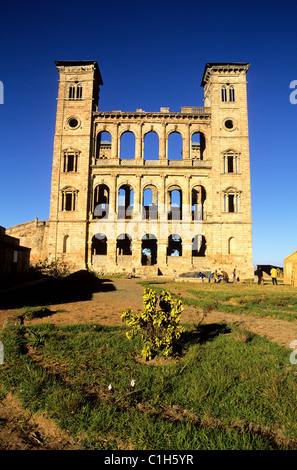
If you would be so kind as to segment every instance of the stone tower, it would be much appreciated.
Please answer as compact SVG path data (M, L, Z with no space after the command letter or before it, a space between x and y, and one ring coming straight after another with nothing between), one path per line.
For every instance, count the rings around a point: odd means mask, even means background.
M85 258L87 239L87 226L89 202L90 166L90 158L92 147L92 113L98 110L99 88L103 83L97 63L93 61L74 62L70 61L56 61L56 65L60 75L58 97L53 159L49 229L48 248L49 256L52 260L63 256L69 258L76 266L85 267Z
M172 113L169 108L162 107L158 112L146 112L140 108L134 112L98 110L99 88L103 83L97 63L92 61L71 62L59 60L56 64L60 75L53 163L48 245L49 259L63 258L76 268L89 268L99 272L178 275L187 272L225 270L231 275L234 267L242 278L253 275L252 258L251 209L246 79L249 64L234 63L228 64L206 64L201 85L204 89L204 107L182 107L180 112ZM155 156L147 155L148 140L151 136L157 140ZM124 141L127 137L132 138L129 150L123 155Z

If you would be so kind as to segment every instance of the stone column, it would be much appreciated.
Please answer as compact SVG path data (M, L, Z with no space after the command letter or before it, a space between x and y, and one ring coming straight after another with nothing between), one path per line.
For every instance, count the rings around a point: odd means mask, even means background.
M166 163L166 123L162 123L162 134L159 138L159 160L162 161L163 164Z
M142 124L141 122L133 129L135 132L135 159L136 163L141 163L142 165L143 155L143 141L142 128Z
M118 164L119 160L119 155L118 151L119 147L118 126L118 124L115 124L114 127L114 131L112 135L111 150L111 160L116 164Z

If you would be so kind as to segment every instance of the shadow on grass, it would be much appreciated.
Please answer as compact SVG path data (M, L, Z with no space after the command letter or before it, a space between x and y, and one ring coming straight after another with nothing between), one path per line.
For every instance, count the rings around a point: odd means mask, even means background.
M105 292L114 291L115 287L110 279L100 279L91 273L85 270L81 270L62 278L45 277L23 284L18 284L0 292L0 309L17 308L27 306L47 305L65 303L80 301L91 300L94 292Z
M227 325L223 324L215 323L210 324L200 325L197 329L189 331L185 331L181 337L179 341L179 353L183 354L185 350L187 350L191 346L197 344L201 345L214 340L218 336L222 334L228 334L232 331Z

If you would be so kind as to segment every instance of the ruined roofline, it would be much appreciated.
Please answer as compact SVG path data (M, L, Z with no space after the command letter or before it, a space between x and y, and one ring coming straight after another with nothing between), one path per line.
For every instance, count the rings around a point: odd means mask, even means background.
M228 70L232 70L236 69L243 70L247 72L250 66L250 63L242 63L238 62L240 63L207 63L205 67L201 83L201 87L204 87L207 82L209 78L210 72L211 69L224 70L224 71Z
M209 107L181 107L181 112L170 112L168 107L166 111L162 109L159 111L149 111L147 112L143 110L129 111L114 110L112 111L94 111L93 114L94 117L118 116L141 117L145 117L147 116L151 118L158 117L167 116L171 116L183 117L187 116L192 117L203 116L207 117L211 115L211 111Z
M57 67L64 66L64 67L79 66L94 65L95 73L96 76L98 80L99 85L103 85L103 82L99 67L97 61L90 60L78 61L72 60L74 61L63 61L57 60L59 61L55 61L55 63Z

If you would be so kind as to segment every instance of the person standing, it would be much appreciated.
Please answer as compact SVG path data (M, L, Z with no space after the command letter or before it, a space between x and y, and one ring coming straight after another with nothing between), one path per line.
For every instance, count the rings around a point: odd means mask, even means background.
M272 280L273 285L277 285L277 272L276 268L272 268L270 272L270 273Z
M236 269L234 268L232 275L233 284L235 281L236 283Z
M263 272L261 268L259 266L256 272L257 277L258 275L258 284L260 285L262 281L263 276Z

